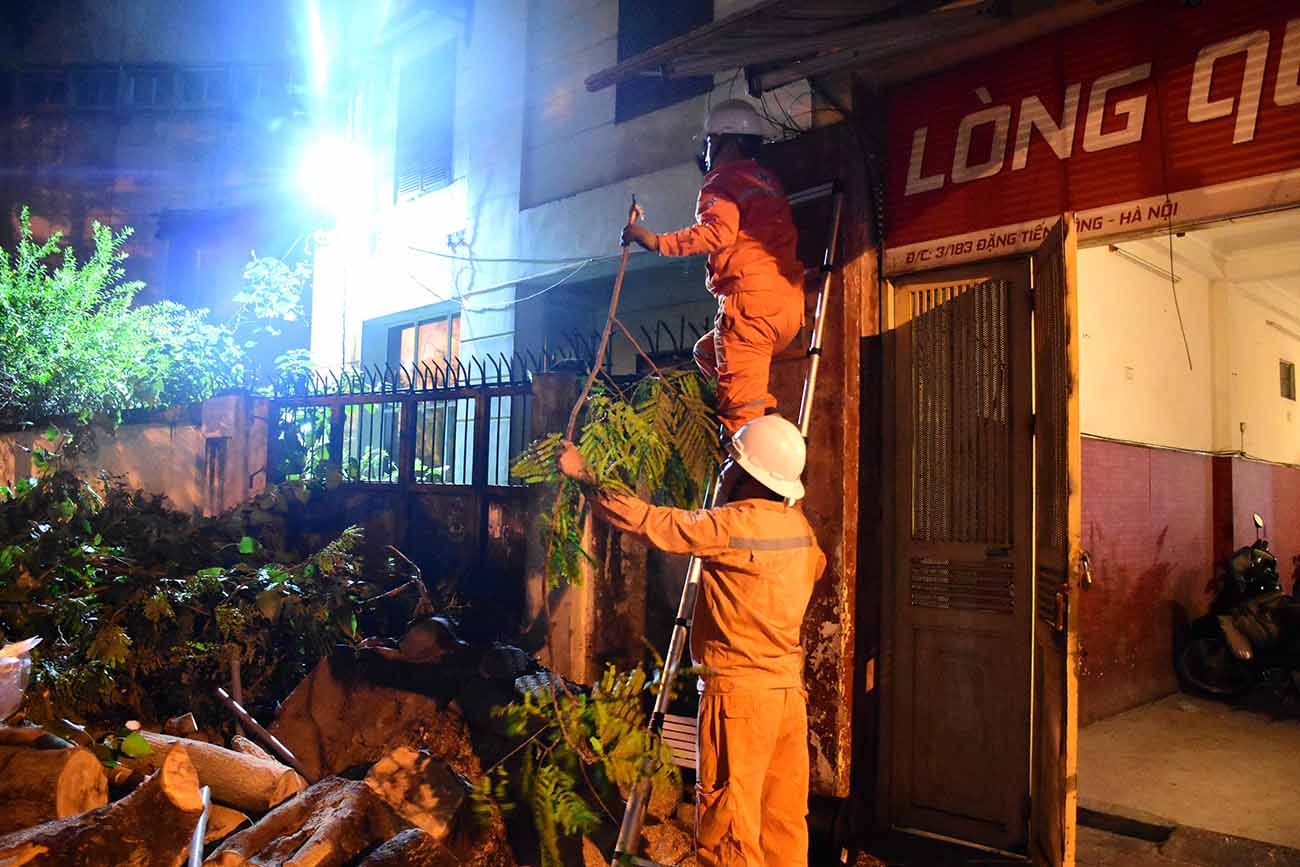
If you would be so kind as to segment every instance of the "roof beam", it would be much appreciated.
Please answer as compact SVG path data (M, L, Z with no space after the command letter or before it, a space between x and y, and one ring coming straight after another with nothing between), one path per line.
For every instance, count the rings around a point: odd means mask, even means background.
M905 82L985 56L1136 4L1143 0L1073 0L1047 10L1004 22L994 29L965 38L958 42L935 46L923 52L913 54L905 53L890 59L890 63L882 65L879 74L865 76L869 82L882 86Z
M752 65L760 53L762 65L796 60L826 52L841 66L849 53L885 54L898 52L931 40L935 33L926 31L930 24L945 25L959 23L990 25L994 24L980 14L987 9L987 1L951 10L852 27L806 37L786 39L777 44L757 49L751 46L713 53L692 55L666 63L666 74L675 77L712 73L717 70ZM802 69L808 64L817 64L818 57L789 68Z
M754 79L759 92L770 91L800 79L816 77L876 60L907 55L918 47L927 45L939 39L955 39L979 34L1007 25L1006 19L990 16L985 3L868 25L839 33L833 45L830 36L821 37L821 42L832 48L839 47L843 49L757 74ZM855 42L862 47L842 48ZM763 57L764 66L769 58ZM781 60L780 56L771 59Z
M718 38L746 36L743 25L747 22L761 26L767 13L797 20L801 4L790 0L762 0L755 4L647 50L618 64L595 73L585 80L586 90L594 92L641 74L661 71L677 56L687 51L691 46L704 45ZM888 10L900 4L904 0L860 0L854 4L840 1L830 5L841 11L852 10L852 14L860 19ZM807 11L815 18L829 13L819 13L815 7Z

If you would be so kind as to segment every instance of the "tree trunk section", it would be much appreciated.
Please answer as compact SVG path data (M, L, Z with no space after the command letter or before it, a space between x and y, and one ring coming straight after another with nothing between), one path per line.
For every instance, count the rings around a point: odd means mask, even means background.
M155 768L167 750L178 744L185 747L203 785L211 787L212 800L245 812L262 813L305 789L306 783L295 771L281 764L199 741L150 732L139 732L154 751L151 755L125 761L134 769L145 771Z
M315 784L297 797L279 806L252 827L232 836L205 863L206 867L338 867L352 861L368 849L391 838L405 827L405 823L362 782L332 777Z
M18 746L0 746L0 834L5 834L57 819L77 815L108 803L108 788L106 774L98 758L88 750L80 748L60 749L36 749Z
M448 850L423 829L413 828L402 832L376 849L360 863L359 867L460 867L464 862Z
M279 763L279 760L274 757L266 750L257 743L241 735L235 735L231 741L231 749L237 752L265 760Z
M159 770L146 779L135 791L115 802L80 815L59 819L0 838L0 864L12 867L179 867L202 810L198 777L185 749L172 749L161 762Z

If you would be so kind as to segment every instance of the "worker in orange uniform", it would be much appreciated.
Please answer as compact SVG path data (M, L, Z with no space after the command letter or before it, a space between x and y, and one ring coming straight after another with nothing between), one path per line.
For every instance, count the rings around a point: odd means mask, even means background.
M797 234L786 195L777 177L754 161L763 140L764 124L751 104L739 99L723 101L709 112L699 163L705 175L696 206L696 224L682 230L658 235L638 223L629 223L622 232L622 243L632 242L668 257L707 253L707 287L719 302L714 328L695 343L695 361L705 375L718 378L718 413L724 429L733 434L749 421L777 407L769 388L771 357L787 348L798 335L804 321L803 266L796 256Z
M578 450L568 442L558 460L561 473L585 483L594 513L618 529L666 552L694 554L703 561L691 635L691 656L704 673L699 715L699 753L696 802L696 846L701 865L799 867L809 864L807 822L809 747L800 629L813 587L827 562L801 509L785 503L803 497L804 440L795 426L780 416L766 415L748 423L732 437L720 476L719 507L695 511L653 506L637 498L596 488Z

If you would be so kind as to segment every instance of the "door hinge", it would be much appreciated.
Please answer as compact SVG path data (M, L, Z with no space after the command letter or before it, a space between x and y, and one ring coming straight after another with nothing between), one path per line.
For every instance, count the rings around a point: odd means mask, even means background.
M1036 289L1028 289L1029 306L1031 311L1036 310Z
M1031 413L1029 417L1029 431L1031 436L1036 435L1036 413Z

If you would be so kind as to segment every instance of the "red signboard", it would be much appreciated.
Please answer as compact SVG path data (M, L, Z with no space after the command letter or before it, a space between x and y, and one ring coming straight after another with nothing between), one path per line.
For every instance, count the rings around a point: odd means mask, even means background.
M1016 252L1033 247L1055 215L1075 210L1081 238L1128 234L1300 202L1300 3L1295 0L1205 0L1197 5L1178 0L1152 0L905 86L892 93L888 106L889 150L885 222L886 270L895 273Z

